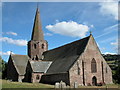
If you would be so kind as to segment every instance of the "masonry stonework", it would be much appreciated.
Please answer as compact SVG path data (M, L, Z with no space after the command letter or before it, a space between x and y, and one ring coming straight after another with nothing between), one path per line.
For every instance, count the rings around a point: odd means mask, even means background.
M92 77L93 78L95 76L97 80L97 84L102 83L108 84L112 83L112 77L111 77L112 75L110 67L108 66L101 54L96 44L96 42L95 42L93 37L92 36L89 40L86 48L82 54L78 59L77 61L70 70L69 72L70 74L70 82L72 86L75 83L73 82L78 82L80 86L81 85L93 85ZM93 58L96 60L97 71L96 73L92 73L91 70L91 62ZM103 62L103 77L102 74L102 67L101 62ZM83 73L83 68L82 61L84 64L84 76ZM80 67L80 74L78 74L78 67ZM107 68L107 72L106 74L106 69L104 68Z

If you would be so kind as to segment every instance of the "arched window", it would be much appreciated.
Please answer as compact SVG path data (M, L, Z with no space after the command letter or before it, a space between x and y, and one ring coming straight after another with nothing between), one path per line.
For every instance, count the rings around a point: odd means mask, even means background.
M78 75L80 75L80 69L78 61L77 63Z
M93 58L91 62L91 71L92 73L96 73L97 71L97 65L95 59Z
M34 57L31 59L34 60Z
M38 57L37 54L35 60L38 60Z
M40 78L40 76L38 74L36 77L36 80L39 80Z
M44 49L44 44L42 44L42 49Z
M106 69L106 74L108 71L107 70L107 66Z
M34 48L35 50L37 46L35 45L37 44L34 44Z
M80 75L80 67L78 67L78 75Z

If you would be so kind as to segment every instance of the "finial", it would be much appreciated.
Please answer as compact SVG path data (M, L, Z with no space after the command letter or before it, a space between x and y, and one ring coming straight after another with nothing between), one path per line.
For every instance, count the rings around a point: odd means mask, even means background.
M92 32L90 29L90 34L91 36Z
M10 51L10 55L12 55L12 51Z

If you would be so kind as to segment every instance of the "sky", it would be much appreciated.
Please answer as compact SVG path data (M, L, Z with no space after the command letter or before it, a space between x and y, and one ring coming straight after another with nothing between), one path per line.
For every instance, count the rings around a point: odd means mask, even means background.
M44 33L44 37L48 42L49 46L48 47L49 50L60 46L74 41L89 36L91 31L101 51L101 53L108 54L108 53L113 54L117 53L118 45L118 3L116 2L39 2L38 7L39 5L41 24L42 22L42 29ZM18 54L27 55L27 43L31 38L35 14L37 6L37 2L5 2L0 5L2 9L2 30L0 39L0 43L2 43L2 51L0 51L0 53L5 61L8 61L9 55L12 50L13 55L14 54Z

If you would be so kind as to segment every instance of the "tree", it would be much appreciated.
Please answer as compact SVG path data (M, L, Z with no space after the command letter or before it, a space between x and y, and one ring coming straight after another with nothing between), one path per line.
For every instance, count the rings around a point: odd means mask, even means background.
M117 67L113 76L113 77L115 81L115 83L116 83L120 84L120 59L119 61L120 57L118 60Z
M0 57L0 79L7 77L6 76L7 67L7 63L3 60L1 56Z

